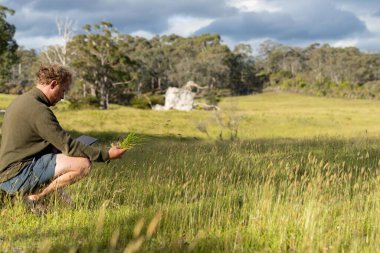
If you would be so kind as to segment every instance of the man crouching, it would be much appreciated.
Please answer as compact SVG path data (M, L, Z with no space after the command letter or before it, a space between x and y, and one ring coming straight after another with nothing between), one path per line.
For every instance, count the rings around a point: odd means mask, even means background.
M63 130L53 112L49 107L54 105L62 99L72 84L72 75L68 69L59 65L41 66L37 74L36 87L15 99L8 107L3 120L0 153L0 189L8 194L13 195L17 193L25 196L24 200L32 205L51 192L78 181L89 173L92 161L103 162L119 158L124 154L126 150L116 147L105 149L97 148L83 144L72 138L67 132ZM54 150L60 150L58 154Z

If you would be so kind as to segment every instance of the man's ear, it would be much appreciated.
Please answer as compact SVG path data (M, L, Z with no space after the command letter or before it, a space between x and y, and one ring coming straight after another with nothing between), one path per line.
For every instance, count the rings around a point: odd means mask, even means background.
M53 90L58 84L58 82L56 80L52 80L49 84L49 85Z

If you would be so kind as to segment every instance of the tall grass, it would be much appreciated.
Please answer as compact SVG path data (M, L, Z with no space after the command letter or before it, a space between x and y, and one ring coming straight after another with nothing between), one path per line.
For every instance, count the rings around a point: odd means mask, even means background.
M380 155L380 139L369 133L361 135L356 131L362 127L354 124L362 115L351 114L353 125L347 125L346 133L351 136L320 137L310 134L308 138L293 138L285 132L286 138L261 138L226 141L202 140L202 132L194 139L188 119L192 114L173 112L161 114L115 107L111 114L94 111L70 112L73 118L69 117L64 110L57 112L62 122L78 132L91 132L107 146L117 134L124 136L126 132L136 130L131 128L133 121L149 114L150 126L165 122L161 117L175 114L178 118L171 118L169 127L156 127L167 134L153 135L150 128L144 127L138 132L150 136L144 144L128 151L123 159L106 164L94 164L89 177L69 187L68 191L75 201L75 209L69 209L55 196L51 196L48 216L42 219L28 213L17 200L5 201L1 213L0 248L5 252L37 251L42 252L129 252L136 250L147 252L378 252L380 247L380 225L378 221L380 189L379 159ZM307 97L293 97L287 103L294 105L294 114L301 119ZM255 105L250 113L248 105L240 105L239 109L249 115L257 116ZM362 101L352 101L353 107L341 107L342 111L354 110ZM331 124L318 117L324 110L322 105L319 112L315 114L319 124ZM79 125L79 120L93 119L94 125ZM264 102L265 114L273 115L274 111ZM308 121L308 115L298 122L298 127ZM281 100L286 105L286 98L279 98L274 104ZM377 126L367 123L375 132ZM248 103L248 97L238 101ZM213 116L201 113L197 117ZM261 97L250 97L254 99L266 99ZM182 136L173 134L182 131ZM318 112L315 104L312 109ZM339 132L339 128L330 130Z
M122 160L106 165L97 164L88 178L70 187L69 192L75 198L76 208L70 211L55 200L45 221L25 213L18 203L2 209L1 227L2 247L8 250L19 247L30 249L48 241L51 252L78 249L84 252L110 250L121 253L134 238L134 226L142 220L151 221L157 212L162 214L157 233L143 244L139 250L149 252L155 251L238 252L267 251L272 252L292 251L296 252L315 251L339 252L346 251L363 251L378 252L380 244L378 236L380 227L378 216L380 191L378 166L380 154L378 140L374 141L327 139L305 140L262 140L254 141L205 143L194 141L157 141L146 147L135 148ZM144 222L142 230L146 231L148 222ZM117 232L118 241L111 243Z

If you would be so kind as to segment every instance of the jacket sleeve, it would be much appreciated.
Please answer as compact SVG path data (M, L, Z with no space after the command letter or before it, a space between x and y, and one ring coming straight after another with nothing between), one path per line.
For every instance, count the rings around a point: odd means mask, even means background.
M107 162L109 158L108 150L98 148L83 144L81 142L77 141L70 136L65 130L63 130L53 112L48 108L44 112L39 114L35 122L36 130L41 137L43 139L51 144L56 148L66 155L74 157L86 157L92 161L103 162Z

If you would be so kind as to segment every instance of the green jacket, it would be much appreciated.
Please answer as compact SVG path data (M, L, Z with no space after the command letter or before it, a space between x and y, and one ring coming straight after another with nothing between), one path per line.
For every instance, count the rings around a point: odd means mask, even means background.
M44 154L51 153L54 147L66 155L76 157L86 157L92 161L105 162L109 160L108 150L85 145L71 138L69 134L63 130L54 114L50 109L51 104L42 91L37 88L33 88L32 90L16 98L7 109L3 119L1 144L0 149L0 182L3 182L15 176L28 164L36 157Z

